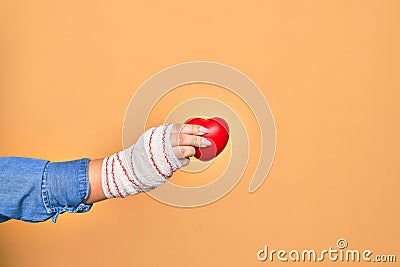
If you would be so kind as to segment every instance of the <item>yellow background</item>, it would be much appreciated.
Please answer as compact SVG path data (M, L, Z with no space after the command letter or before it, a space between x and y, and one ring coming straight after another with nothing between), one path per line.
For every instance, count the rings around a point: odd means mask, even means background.
M262 90L272 109L277 127L277 149L274 164L266 181L256 193L248 195L247 190L252 174L249 170L236 188L228 195L214 204L194 209L176 208L161 204L144 194L123 200L110 200L96 204L88 214L61 214L57 223L31 224L13 221L0 225L0 266L242 266L291 265L287 263L258 262L256 252L267 244L274 249L328 249L340 237L346 238L351 249L370 249L377 254L400 254L399 180L400 166L399 162L400 140L399 117L400 1L101 1L22 1L0 0L0 156L15 155L50 159L55 161L86 157L94 158L103 157L121 149L121 136L124 113L131 97L142 82L165 67L188 61L205 60L220 62L237 68L253 79ZM321 266L333 264L326 260ZM247 129L254 134L255 127Z

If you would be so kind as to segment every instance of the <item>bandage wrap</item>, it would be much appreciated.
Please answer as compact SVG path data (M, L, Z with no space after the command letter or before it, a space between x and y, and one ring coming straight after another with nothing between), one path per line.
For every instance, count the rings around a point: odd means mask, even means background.
M166 182L172 176L173 172L182 167L182 165L178 158L174 155L172 147L169 138L171 133L172 125L168 124L149 129L139 138L136 144L124 150L105 158L102 165L102 188L107 198L124 197L142 192L146 192Z

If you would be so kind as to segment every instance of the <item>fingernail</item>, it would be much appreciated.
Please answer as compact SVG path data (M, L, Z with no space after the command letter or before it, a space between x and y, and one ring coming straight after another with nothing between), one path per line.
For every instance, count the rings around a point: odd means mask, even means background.
M200 147L208 147L212 145L212 142L209 140L205 138L203 138L201 142Z
M211 131L208 129L202 126L199 127L199 132L202 134L210 133Z

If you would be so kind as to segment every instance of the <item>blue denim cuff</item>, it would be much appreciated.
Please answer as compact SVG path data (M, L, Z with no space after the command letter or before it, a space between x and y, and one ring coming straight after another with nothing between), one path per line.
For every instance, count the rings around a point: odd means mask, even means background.
M11 219L5 216L1 215L0 215L0 223L10 220Z
M36 222L43 221L49 218L51 216L44 207L41 192L41 184L43 176L43 171L49 161L45 160L20 157L0 157L0 223L9 219L16 219L31 222Z
M77 213L87 212L91 209L92 205L84 204L89 196L90 191L90 187L88 179L88 167L89 159L87 158L77 160L64 162L52 162L48 163L44 170L42 182L42 196L45 208L49 214L52 214L52 221L55 222L59 214L66 212Z

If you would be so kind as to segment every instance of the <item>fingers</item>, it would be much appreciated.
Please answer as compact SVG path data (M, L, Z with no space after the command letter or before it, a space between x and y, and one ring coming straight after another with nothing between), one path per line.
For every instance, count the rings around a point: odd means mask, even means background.
M188 157L194 156L195 152L195 148L191 146L174 146L173 149L173 151L176 157L179 159L190 158Z
M199 125L185 124L174 124L171 130L171 134L180 134L178 133L184 134L199 135L203 135L207 133L210 133L210 130L204 127Z
M190 146L176 146L172 148L175 155L179 160L181 162L182 166L185 166L189 164L190 162L189 157L193 156L195 154L195 150L194 147Z
M211 131L204 127L199 125L183 124L173 124L172 127L169 139L175 155L179 160L184 167L190 163L189 157L195 156L195 147L207 147L212 145L211 141L201 136Z
M180 161L182 165L183 166L181 167L186 166L190 163L190 160L187 158L183 158L185 159L180 159Z
M203 147L207 147L212 145L211 141L205 138L196 135L184 134L171 134L170 136L170 140L172 147L177 146L184 146Z

